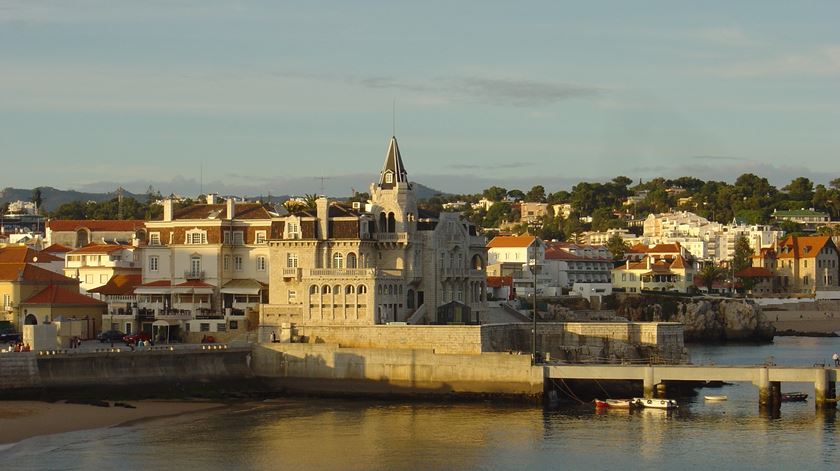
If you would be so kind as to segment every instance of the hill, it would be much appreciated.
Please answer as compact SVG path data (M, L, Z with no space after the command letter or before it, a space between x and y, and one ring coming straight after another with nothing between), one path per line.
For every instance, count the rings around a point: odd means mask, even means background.
M42 209L46 211L53 211L62 204L74 201L92 201L99 202L111 200L117 196L116 192L104 193L99 193L81 192L73 190L62 190L51 187L40 187L42 202ZM0 191L0 204L19 200L28 201L32 200L33 189L23 189L7 187ZM134 194L126 191L122 194L126 197L132 197L140 201L146 201L146 195L142 194Z

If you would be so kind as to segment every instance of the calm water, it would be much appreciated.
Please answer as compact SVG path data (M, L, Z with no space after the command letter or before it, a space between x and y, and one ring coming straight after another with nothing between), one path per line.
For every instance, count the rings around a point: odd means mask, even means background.
M739 384L704 390L697 399L686 400L674 415L656 411L595 413L591 405L570 406L551 411L537 407L489 404L420 404L299 398L236 406L226 411L154 421L134 426L70 433L30 439L0 453L0 469L50 469L191 470L286 469L408 470L417 469L700 469L840 469L837 426L840 416L833 411L816 414L812 402L783 404L780 418L770 418L758 412L756 388L749 384ZM833 350L840 350L840 339L780 338L774 345L691 347L692 357L696 363L759 364L771 357L778 364L807 365L828 360ZM702 393L729 395L729 402L704 403ZM783 385L783 391L799 390L814 394L810 384Z

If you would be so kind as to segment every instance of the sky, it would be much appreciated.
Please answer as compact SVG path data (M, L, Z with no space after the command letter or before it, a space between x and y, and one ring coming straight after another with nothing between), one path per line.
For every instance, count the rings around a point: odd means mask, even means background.
M391 134L396 134L410 179L449 193L473 193L493 185L526 190L540 183L551 193L582 181L605 181L622 174L637 179L688 176L732 182L740 173L756 173L781 187L798 175L824 184L840 173L840 1L595 1L499 2L435 1L411 2L152 0L0 0L0 187L28 188L42 186L89 191L112 191L119 186L142 193L150 184L164 193L196 194L202 191L241 195L324 193L338 197L365 190L378 176Z

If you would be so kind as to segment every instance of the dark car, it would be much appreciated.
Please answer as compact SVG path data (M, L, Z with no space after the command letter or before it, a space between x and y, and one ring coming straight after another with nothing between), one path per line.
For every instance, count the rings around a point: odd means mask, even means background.
M133 334L126 335L121 339L127 344L135 344L139 341L152 341L152 336L144 332L138 332Z
M99 338L100 342L104 343L109 342L118 342L122 340L125 334L117 330L111 330L100 333Z

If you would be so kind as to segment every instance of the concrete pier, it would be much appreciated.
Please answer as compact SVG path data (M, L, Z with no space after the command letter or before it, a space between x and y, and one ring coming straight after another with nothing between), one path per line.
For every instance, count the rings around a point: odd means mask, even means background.
M642 380L645 397L653 397L658 384L668 381L715 381L750 382L757 386L759 403L762 407L771 408L777 407L781 400L781 382L812 382L815 386L815 402L817 408L829 408L837 406L834 394L835 383L840 375L839 368L817 366L809 367L792 367L757 365L753 366L660 365L652 365L648 366L612 364L608 365L545 365L545 378L593 380Z

